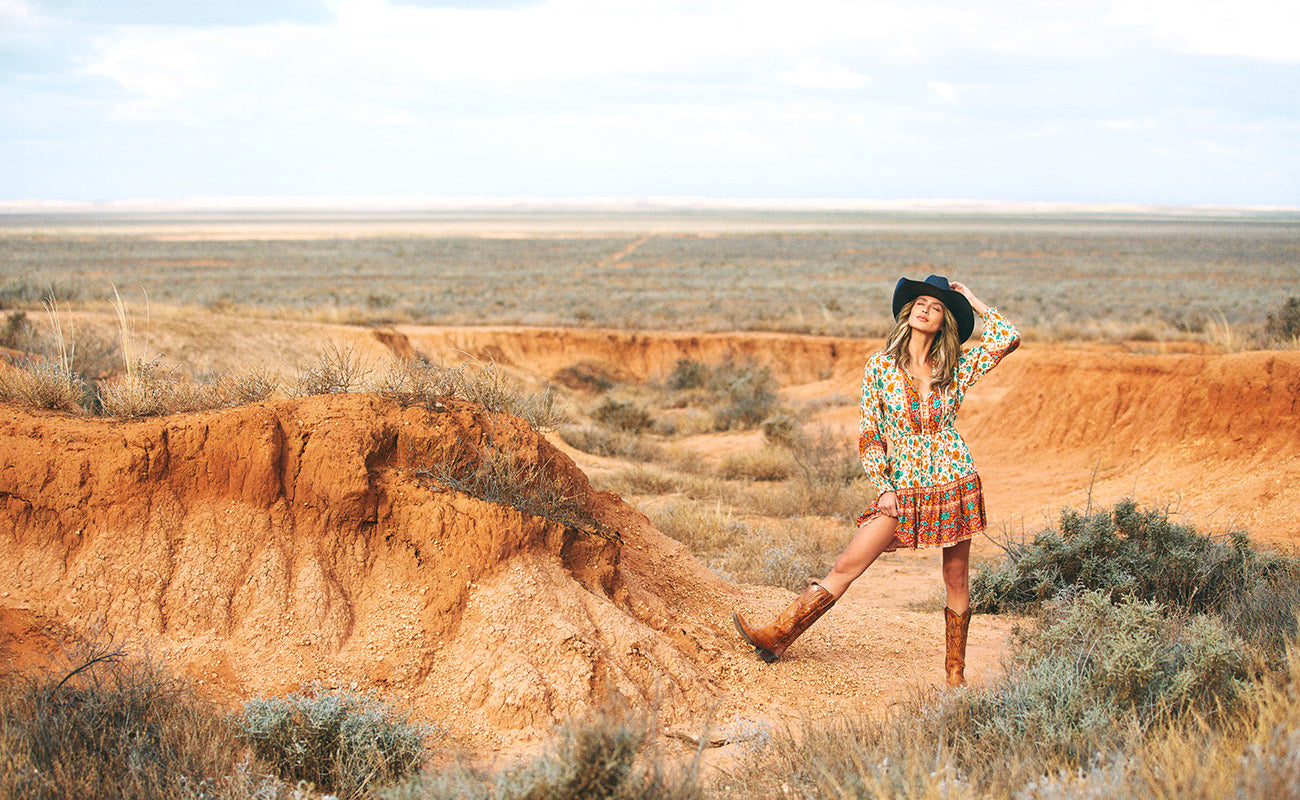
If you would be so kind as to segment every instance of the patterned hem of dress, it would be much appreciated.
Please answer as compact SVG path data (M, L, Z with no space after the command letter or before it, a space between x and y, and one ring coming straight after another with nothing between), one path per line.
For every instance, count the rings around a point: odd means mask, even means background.
M899 505L898 525L895 533L896 547L910 548L945 547L964 541L985 530L986 520L981 481L977 474L973 473L952 483L937 487L906 488L897 490ZM858 517L858 526L884 513L874 502L867 511Z

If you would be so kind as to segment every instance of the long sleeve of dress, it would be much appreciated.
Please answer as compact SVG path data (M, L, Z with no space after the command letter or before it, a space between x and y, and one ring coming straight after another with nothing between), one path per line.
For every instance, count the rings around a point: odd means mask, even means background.
M955 379L957 384L963 391L994 367L1007 355L1015 350L1020 342L1020 333L997 309L989 307L983 316L984 326L980 343L963 354L958 363Z
M860 456L866 473L873 482L879 494L896 490L892 476L892 472L887 456L884 438L882 434L883 424L882 399L878 375L869 362L864 378L861 403L861 431L859 441Z

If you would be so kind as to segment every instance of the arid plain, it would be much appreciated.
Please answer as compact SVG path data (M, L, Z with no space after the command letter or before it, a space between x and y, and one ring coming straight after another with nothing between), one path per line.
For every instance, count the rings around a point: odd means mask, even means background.
M941 680L943 617L937 554L888 553L778 665L762 665L731 631L732 607L762 616L780 609L801 580L820 573L852 534L851 519L870 489L854 475L860 369L887 326L887 298L898 275L959 278L1022 328L1024 345L971 390L958 422L984 479L992 537L976 541L977 561L998 556L997 538L1022 539L1053 523L1061 509L1133 498L1214 533L1245 529L1259 545L1293 551L1300 526L1300 359L1296 338L1270 338L1268 324L1300 290L1300 218L1284 214L1025 214L499 211L488 214L326 214L19 216L0 219L0 308L27 316L29 353L49 344L51 327L104 349L101 380L137 362L197 384L252 370L274 383L274 392L251 405L126 419L4 405L0 668L30 668L67 632L99 628L147 645L225 704L313 683L374 690L413 709L475 755L519 753L610 695L657 709L664 730L684 741L706 729L734 750L765 725L840 712L873 714ZM487 439L562 478L588 522L556 521L413 479L434 455ZM452 400L437 410L400 402L393 376L412 360L493 369L519 393L549 397L555 422L540 433ZM682 365L733 372L771 390L750 419L719 416L723 400L681 382ZM972 625L969 675L977 685L997 676L1015 618L985 614ZM302 376L330 357L356 368L349 392L304 393Z

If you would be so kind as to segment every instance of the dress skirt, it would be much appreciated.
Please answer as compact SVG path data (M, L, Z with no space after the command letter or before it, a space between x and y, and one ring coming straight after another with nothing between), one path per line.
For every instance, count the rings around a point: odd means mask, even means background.
M985 530L986 523L985 508L980 479L976 473L941 487L901 488L896 491L899 508L898 526L895 533L896 547L915 548L944 547L968 540ZM858 526L878 516L884 515L876 502L857 518Z

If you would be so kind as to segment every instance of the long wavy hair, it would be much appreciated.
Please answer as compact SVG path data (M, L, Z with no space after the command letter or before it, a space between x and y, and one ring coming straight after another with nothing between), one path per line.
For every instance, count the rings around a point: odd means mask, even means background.
M927 358L932 370L931 391L947 392L955 383L955 371L961 352L957 319L945 305L942 326L932 342ZM898 315L895 326L886 341L884 352L893 359L903 371L907 372L910 365L910 342L913 331L908 321L915 299L905 304Z

